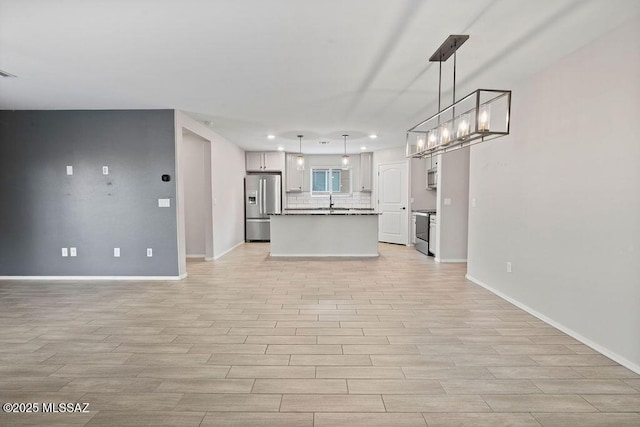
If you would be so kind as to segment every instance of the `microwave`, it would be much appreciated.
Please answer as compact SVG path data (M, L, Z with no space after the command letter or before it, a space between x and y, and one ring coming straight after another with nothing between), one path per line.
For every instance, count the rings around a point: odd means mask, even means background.
M433 189L433 190L437 189L438 183L438 169L436 168L432 168L427 171L427 189Z

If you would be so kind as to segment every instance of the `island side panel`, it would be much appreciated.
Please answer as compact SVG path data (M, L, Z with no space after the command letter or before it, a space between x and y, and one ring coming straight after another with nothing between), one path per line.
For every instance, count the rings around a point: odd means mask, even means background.
M301 257L316 256L326 256L373 257L378 256L378 215L273 215L271 219L271 237L270 248L271 256L297 256Z

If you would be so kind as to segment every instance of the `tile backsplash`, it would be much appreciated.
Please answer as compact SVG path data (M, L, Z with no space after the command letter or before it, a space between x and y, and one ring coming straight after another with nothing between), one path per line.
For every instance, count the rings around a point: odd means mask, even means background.
M314 208L329 207L329 196L311 196L310 192L303 192L299 193L287 193L287 208L299 209L300 208ZM337 195L333 196L334 207L349 208L372 208L371 199L371 193L359 192L355 192L347 196Z

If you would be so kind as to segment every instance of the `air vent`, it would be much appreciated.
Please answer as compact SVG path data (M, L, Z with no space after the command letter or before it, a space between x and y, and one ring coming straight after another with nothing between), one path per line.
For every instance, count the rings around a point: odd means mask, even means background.
M16 77L16 76L2 70L0 70L0 77Z
M319 144L324 145L326 145L330 143L330 141L321 140L320 142L319 140Z

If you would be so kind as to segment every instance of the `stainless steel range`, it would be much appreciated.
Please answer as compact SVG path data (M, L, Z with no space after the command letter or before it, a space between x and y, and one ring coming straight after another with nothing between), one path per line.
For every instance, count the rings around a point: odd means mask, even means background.
M432 215L435 221L436 210L417 210L413 212L416 216L416 230L415 249L427 255L433 255L436 247L430 249L430 240L435 247L435 227L432 225L430 228Z

